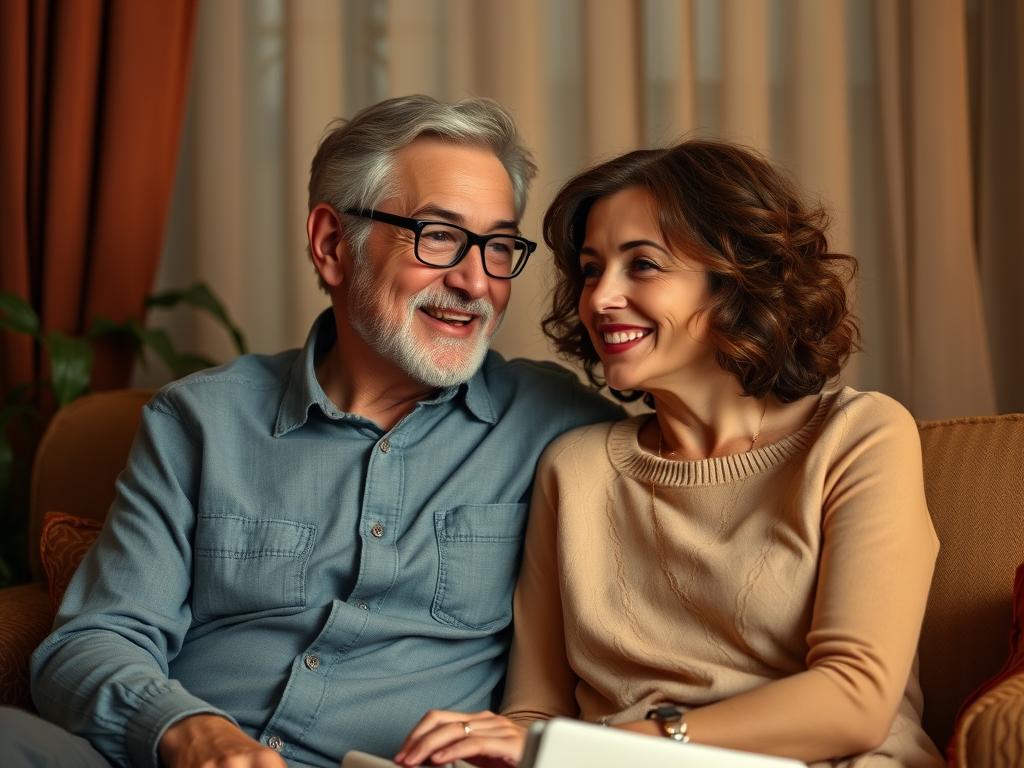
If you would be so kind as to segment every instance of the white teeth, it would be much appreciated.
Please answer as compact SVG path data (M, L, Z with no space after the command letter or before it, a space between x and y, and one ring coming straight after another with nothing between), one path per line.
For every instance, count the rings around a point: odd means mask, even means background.
M636 331L604 333L603 338L606 344L621 344L635 340L647 335L648 331Z
M449 310L437 309L425 306L424 310L433 317L441 320L465 323L470 322L474 316Z

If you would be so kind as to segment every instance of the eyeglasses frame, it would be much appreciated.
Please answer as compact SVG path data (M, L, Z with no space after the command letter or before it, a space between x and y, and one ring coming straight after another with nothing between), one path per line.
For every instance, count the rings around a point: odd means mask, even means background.
M462 261L474 245L478 246L484 271L490 278L507 280L517 277L523 270L530 257L537 247L537 243L519 235L497 234L480 235L458 225L445 221L416 219L371 209L348 208L344 212L345 214L374 221L378 221L412 231L415 235L414 248L414 255L419 262L429 267L439 269L447 269L455 266ZM443 265L433 264L425 261L420 257L418 247L421 234L427 225L439 225L459 230L466 235L467 241L464 248L449 264ZM489 271L484 253L484 249L488 241L497 238L510 238L525 244L525 254L512 272L507 275L495 275Z

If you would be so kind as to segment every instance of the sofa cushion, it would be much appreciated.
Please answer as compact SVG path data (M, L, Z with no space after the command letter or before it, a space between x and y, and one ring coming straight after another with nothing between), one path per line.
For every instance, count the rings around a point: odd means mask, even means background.
M985 683L966 700L958 715L948 753L950 766L997 765L1017 766L1024 757L1024 562L1017 568L1014 584L1013 618L1010 636L1010 655L1000 672ZM1003 734L1004 738L993 738L996 732ZM996 754L989 754L997 744ZM1017 733L1017 738L1004 737Z
M56 613L70 580L85 554L97 537L103 523L67 513L50 511L45 514L40 539L40 555L43 568L46 574L52 613Z
M0 590L0 705L14 706L32 710L33 706L29 690L29 658L34 650L50 631L53 619L45 585L40 581Z
M920 681L924 694L923 724L930 737L941 747L949 743L954 722L964 700L985 680L995 676L1006 657L1006 634L1012 615L1012 584L1014 571L1024 558L1024 475L1014 457L1024 455L1024 413L989 417L966 418L920 425L927 501L941 545L919 646Z

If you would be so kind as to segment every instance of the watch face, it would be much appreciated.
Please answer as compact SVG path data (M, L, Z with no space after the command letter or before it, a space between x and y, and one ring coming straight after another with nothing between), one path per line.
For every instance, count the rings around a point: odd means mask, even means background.
M647 713L647 719L655 719L661 722L667 722L678 721L682 716L682 711L676 707L671 705L665 705L652 710Z

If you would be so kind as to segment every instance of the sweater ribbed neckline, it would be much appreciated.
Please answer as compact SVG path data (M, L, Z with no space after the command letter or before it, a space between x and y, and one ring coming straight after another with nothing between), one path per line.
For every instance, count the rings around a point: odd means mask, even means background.
M674 487L717 485L740 480L766 471L779 464L809 444L841 391L823 392L810 419L797 431L777 441L748 452L695 460L676 460L661 458L643 449L639 443L639 431L654 415L644 414L626 419L613 425L606 440L610 461L621 474L646 484Z

